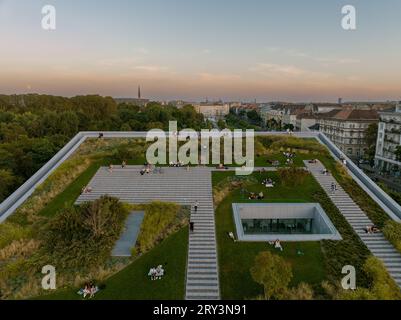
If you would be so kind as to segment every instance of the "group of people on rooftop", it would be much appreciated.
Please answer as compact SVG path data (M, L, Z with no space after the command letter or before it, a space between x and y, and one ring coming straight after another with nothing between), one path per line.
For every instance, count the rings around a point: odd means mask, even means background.
M171 167L183 167L184 165L182 162L178 161L176 162L170 162L169 165Z
M269 242L268 241L269 245L273 245L275 249L277 249L281 251L283 251L283 246L282 248L281 241L278 239L274 241Z
M295 157L295 153L287 152L283 152L283 154L286 159L286 164L289 165L293 164L294 160L293 160Z
M379 233L380 231L381 230L377 227L373 225L367 225L365 229L366 233L371 234L375 233Z
M281 166L280 165L280 161L276 160L271 160L267 159L267 161L266 159L267 163L275 167Z
M88 295L90 299L94 297L97 292L99 292L99 288L95 285L91 283L86 283L88 284L85 284L84 288L80 289L78 292L79 295L83 296L83 298L86 298Z
M162 265L159 265L159 266L155 268L151 268L148 274L148 275L152 281L155 280L161 280L165 273L165 270L164 270Z
M263 200L265 197L263 192L262 191L258 194L251 192L249 196L249 200Z
M275 183L271 178L267 178L262 181L262 185L263 185L268 188L270 188L274 187Z

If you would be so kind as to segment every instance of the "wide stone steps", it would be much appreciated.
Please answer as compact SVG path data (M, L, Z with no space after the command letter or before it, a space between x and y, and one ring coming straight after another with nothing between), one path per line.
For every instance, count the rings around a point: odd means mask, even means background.
M394 247L381 233L369 234L366 233L365 228L373 223L361 209L343 189L331 175L328 176L321 173L325 167L321 163L311 164L307 161L305 161L306 168L310 171L315 178L325 191L329 197L343 215L348 222L373 255L380 259L383 262L389 273L399 286L401 289L401 255ZM338 189L333 193L331 187L334 182Z
M127 166L126 168L116 167L111 172L105 167L99 169L88 185L92 188L92 192L83 194L77 199L76 203L93 201L104 195L115 196L125 202L134 204L149 203L157 200L159 201L174 202L186 206L191 206L191 215L190 219L194 224L194 232L190 233L189 238L186 279L186 299L220 299L216 240L215 229L215 220L211 176L212 168L192 168L188 171L184 168L162 168L163 173L152 173L140 175L141 166ZM197 212L194 211L193 205L196 201L199 203Z

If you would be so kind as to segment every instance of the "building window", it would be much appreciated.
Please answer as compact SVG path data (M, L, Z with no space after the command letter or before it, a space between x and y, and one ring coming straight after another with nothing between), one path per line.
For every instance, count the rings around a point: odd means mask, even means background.
M353 151L352 148L348 148L347 150L347 154L352 155Z

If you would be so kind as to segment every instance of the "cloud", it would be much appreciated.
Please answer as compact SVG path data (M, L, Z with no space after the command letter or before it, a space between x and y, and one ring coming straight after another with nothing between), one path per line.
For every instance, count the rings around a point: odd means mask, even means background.
M362 61L358 59L348 58L333 58L325 57L323 58L315 58L316 61L321 62L328 64L356 64L361 62Z
M120 58L110 58L99 60L95 63L98 65L102 67L114 67L112 68L119 67L131 67L138 63L141 60L137 57L122 57Z
M271 46L273 47L267 46L269 47L265 47L266 50L270 52L277 52L281 51L281 48L279 47Z
M284 65L268 63L261 63L251 68L250 67L250 71L256 72L263 75L273 75L271 74L279 75L283 75L293 77L295 77L303 75L307 73L307 71L301 68L295 66L289 65Z
M318 84L328 80L332 75L328 73L320 72L315 71L299 67L294 65L290 65L269 63L260 63L250 68L249 67L249 71L258 75L265 81L269 82L270 84L277 83L285 84L292 83L298 83L301 81L305 83L312 84Z
M334 57L317 57L305 52L297 50L292 48L288 49L277 47L265 47L270 52L274 52L282 54L288 56L298 58L304 58L313 61L321 63L326 66L331 65L356 64L362 61L359 59L352 58Z
M134 52L144 55L145 55L149 54L149 50L143 47L139 47L141 48L136 48L135 47Z
M196 76L198 76L199 80L206 82L216 82L221 84L224 82L229 83L227 82L232 82L241 80L241 78L239 75L233 74L216 74L204 72L202 73L200 73Z
M169 68L165 66L151 65L138 65L140 66L135 66L134 69L149 72L164 72L169 71Z

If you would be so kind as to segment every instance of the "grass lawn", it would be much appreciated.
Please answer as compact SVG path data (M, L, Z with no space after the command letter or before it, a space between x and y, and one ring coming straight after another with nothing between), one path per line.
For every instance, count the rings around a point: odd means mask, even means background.
M289 166L286 162L287 159L282 153L278 152L268 155L255 155L255 166L258 167L268 167L273 166L267 160L271 161L275 161L276 159L280 163L278 167L285 167ZM292 166L303 167L305 166L303 162L303 160L310 159L311 156L307 154L305 155L304 155L300 153L296 153L296 155L293 159L293 163Z
M119 165L118 160L109 158L105 158L107 159L99 160L94 162L76 179L72 183L68 185L66 189L59 194L42 209L38 214L42 216L50 217L54 216L60 209L67 207L72 206L76 200L80 195L82 191L82 188L88 185L90 181L102 165L103 166L107 166L111 163L116 166ZM142 164L146 161L142 158L138 158L127 163L130 165L138 165Z
M256 255L260 252L266 250L273 250L291 263L294 276L290 286L294 286L301 282L305 282L317 287L326 277L320 242L287 242L283 244L284 251L280 253L266 243L256 242L234 242L227 237L227 232L235 231L231 206L232 202L256 202L245 199L241 194L240 190L234 190L221 202L216 211L216 223L219 259L220 284L222 299L251 299L263 293L263 287L253 281L249 270L253 266ZM248 186L247 191L258 192L263 191L266 198L265 202L315 202L312 197L313 192L321 188L312 177L308 177L304 184L298 188L277 186L271 189L266 189L260 184L265 177L269 177L278 182L276 173L270 172L262 174L254 173L260 183ZM235 173L223 172L212 173L214 185ZM297 255L298 250L302 251L305 255Z
M185 293L185 281L188 238L188 228L184 228L166 239L156 247L133 262L128 266L102 283L105 287L96 295L95 299L102 300L180 300L184 299ZM83 298L77 294L78 288L62 290L50 295L39 297L39 299L48 300L80 300ZM150 268L160 264L164 266L166 273L163 280L151 281L147 275Z
M65 207L72 206L81 193L83 187L87 185L99 168L100 166L100 162L95 162L90 165L87 169L62 192L59 194L42 209L39 213L39 215L50 217L55 215L59 210Z

